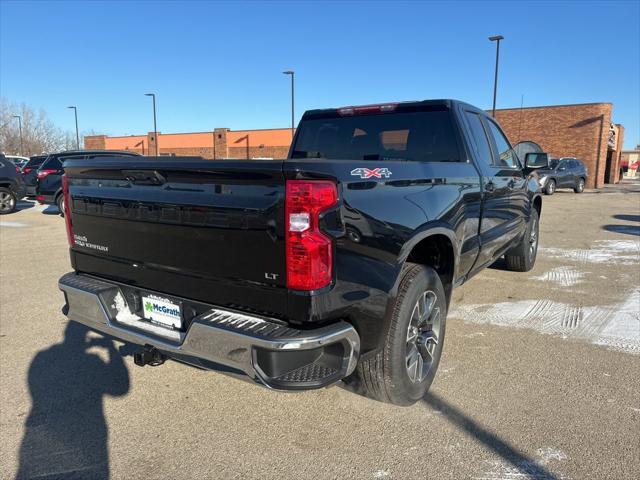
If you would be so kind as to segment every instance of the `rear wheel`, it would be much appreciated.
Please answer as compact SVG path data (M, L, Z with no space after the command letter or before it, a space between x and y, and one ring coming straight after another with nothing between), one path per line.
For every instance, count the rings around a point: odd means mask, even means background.
M443 286L438 274L431 267L415 264L408 264L404 271L386 335L383 348L370 357L361 359L356 372L366 395L378 400L399 405L411 405L425 396L436 374L443 348L446 322L447 304Z
M555 193L556 187L556 181L552 179L551 179L547 181L547 182L544 189L544 193L547 195L552 195Z
M539 235L539 216L538 211L534 208L531 213L531 216L524 235L520 243L508 251L505 255L506 264L508 269L512 271L526 272L532 269L535 264L537 254Z
M59 210L59 214L63 217L64 217L64 207L65 209L64 195L60 194L56 200L56 204L57 204Z
M17 198L15 194L9 189L5 188L0 188L0 214L8 214L13 212L16 210L17 202Z
M582 193L584 190L585 185L585 181L583 178L579 178L574 188L574 192L577 193Z

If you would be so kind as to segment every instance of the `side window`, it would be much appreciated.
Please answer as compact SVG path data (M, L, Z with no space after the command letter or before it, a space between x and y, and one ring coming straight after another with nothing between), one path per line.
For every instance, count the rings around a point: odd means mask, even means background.
M54 157L49 159L43 164L41 168L44 169L58 170L62 168L62 162L56 157Z
M514 152L506 138L493 121L488 120L487 123L492 136L493 136L497 150L498 156L498 166L512 168L519 167L519 164Z
M466 111L465 114L470 127L471 132L473 139L473 145L477 158L483 163L487 165L492 165L492 156L485 130L478 114Z

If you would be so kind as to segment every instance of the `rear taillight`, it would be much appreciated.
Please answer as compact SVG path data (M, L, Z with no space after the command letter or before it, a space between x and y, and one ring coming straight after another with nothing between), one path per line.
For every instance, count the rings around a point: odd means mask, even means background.
M22 171L23 174L27 174L31 172L32 170L32 168L30 167L25 167Z
M41 203L44 203L45 201L45 197L42 195L37 195L36 198L37 201Z
M288 180L286 184L286 249L287 287L296 290L315 290L325 287L332 281L332 240L320 231L319 224L320 214L337 203L337 189L335 183L327 181Z
M16 165L16 167L15 165L16 173L20 174L21 172L20 167Z
M37 173L37 177L40 181L41 180L45 178L50 174L54 173L58 170L52 169L42 169L44 170L39 170Z
M74 245L74 239L72 229L72 221L70 213L70 203L68 178L67 178L66 174L62 174L62 187L64 202L64 214L69 245L72 246Z

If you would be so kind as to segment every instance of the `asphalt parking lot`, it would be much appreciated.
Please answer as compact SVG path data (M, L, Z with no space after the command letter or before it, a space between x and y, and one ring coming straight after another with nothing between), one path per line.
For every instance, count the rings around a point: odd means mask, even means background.
M544 198L541 225L541 246L535 270L524 274L508 272L495 265L456 291L450 312L443 359L429 396L410 409L373 402L341 387L302 393L276 393L215 372L200 371L171 361L160 367L135 367L130 356L122 357L114 344L67 323L60 310L62 299L56 280L70 269L64 223L55 210L23 202L20 212L0 218L0 269L1 477L76 478L176 478L421 479L431 478L532 479L640 478L640 185L635 183L577 195L566 190Z

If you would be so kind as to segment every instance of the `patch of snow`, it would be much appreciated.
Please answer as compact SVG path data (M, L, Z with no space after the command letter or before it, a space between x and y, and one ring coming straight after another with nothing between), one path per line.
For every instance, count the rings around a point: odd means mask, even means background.
M523 458L513 464L502 460L488 461L490 468L480 476L473 477L477 480L553 480L566 478L561 474L554 473L547 471L547 466L550 461L562 461L568 458L566 454L559 450L548 447L537 449L537 458L534 460Z
M532 329L543 334L552 334L567 338L583 339L595 344L602 345L628 353L640 354L640 289L635 289L628 294L626 300L621 304L585 307L570 305L549 300L526 300L514 302L505 302L494 304L482 304L460 305L449 314L453 318L459 318L468 323L485 324Z
M387 469L379 469L374 472L373 473L373 477L376 478L385 478L390 476L390 471Z
M545 447L537 449L538 462L542 465L547 465L551 460L560 461L566 460L568 457L565 453L557 449L549 447Z
M561 267L556 267L540 276L536 277L530 277L531 280L541 281L554 283L560 286L567 287L575 285L582 282L582 278L585 276L585 272L580 271L568 266L559 266Z
M27 226L28 225L20 222L10 221L1 221L0 223L0 227L7 227L18 228Z
M597 240L591 248L587 249L568 249L552 247L540 247L539 252L544 256L557 259L568 260L586 264L587 263L633 264L640 261L640 241L630 240Z

